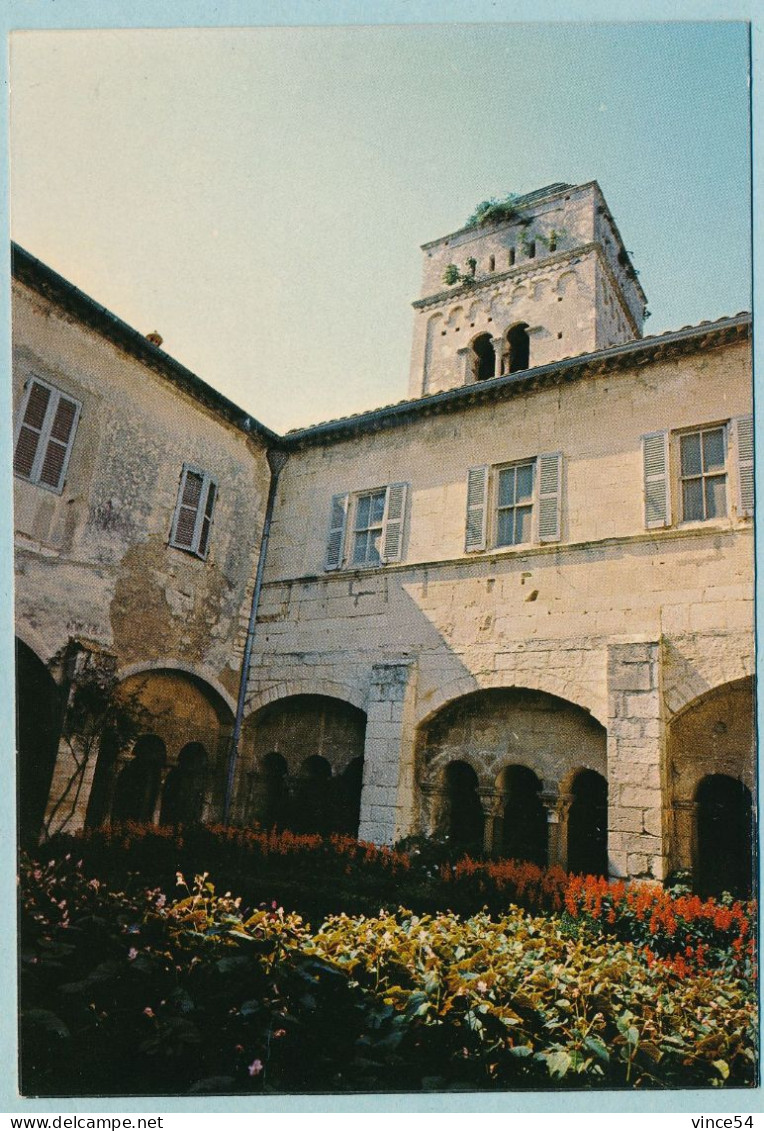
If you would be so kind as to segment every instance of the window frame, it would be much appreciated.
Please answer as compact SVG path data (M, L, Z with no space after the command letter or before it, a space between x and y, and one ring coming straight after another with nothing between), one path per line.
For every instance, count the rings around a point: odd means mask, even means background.
M671 433L673 452L673 472L671 478L676 488L675 505L671 508L675 513L675 523L683 527L729 521L732 516L730 489L730 428L731 420L714 422L675 430ZM720 472L705 473L702 469L702 434L721 430L722 437L723 455L724 500L725 509L724 514L690 518L685 518L684 485L687 480L700 480L702 487L703 510L706 511L705 488L705 478L720 478ZM700 437L701 457L701 470L699 475L682 475L681 454L682 440L687 437L696 435Z
M68 468L82 411L82 403L69 393L36 374L30 374L24 385L24 395L15 421L13 451L13 476L56 495L62 495L65 486ZM44 413L30 472L26 475L16 469L16 455L22 429L26 427L35 430L33 426L24 423L33 389L36 384L47 389L50 395ZM40 478L47 458L51 442L61 445L61 441L51 435L61 398L74 405L74 411L57 484L47 483Z
M402 561L407 526L410 484L405 482L392 482L385 485L332 495L324 564L324 572L342 572L377 569ZM358 508L362 499L376 496L384 494L383 516L381 522L366 526L361 530L357 529ZM372 561L367 557L362 561L355 561L356 535L379 529L378 560Z
M492 500L491 517L491 548L502 550L532 545L538 541L537 533L538 521L538 456L493 466L490 470L492 481L491 496ZM530 503L513 503L508 506L500 506L500 486L502 473L514 470L515 493L517 481L517 469L529 467L531 471L531 480ZM513 531L516 527L517 509L530 507L530 537L525 541L499 542L500 511L514 510L513 521Z
M384 486L353 493L349 527L351 536L347 563L350 568L373 568L384 564L383 552L384 546L385 517L387 506L389 486ZM360 504L365 499L373 499L382 496L382 512L379 522L364 527L360 529L357 524ZM364 534L368 536L370 532L379 530L378 556L376 560L370 560L368 556L369 541L367 536L367 555L362 561L356 560L356 548L359 534Z
M563 453L559 450L552 452L540 452L535 455L495 464L467 468L464 554L471 555L477 553L499 553L558 543L562 540L563 468ZM532 484L530 502L515 502L506 507L499 506L501 476L504 471L529 466L532 470ZM529 538L521 542L499 543L500 510L515 510L515 521L518 507L531 507Z
M182 467L177 490L175 507L172 520L168 545L204 561L209 557L214 516L218 501L218 485L216 479L201 467L185 462ZM192 536L189 544L178 540L178 527L182 508L192 509L183 502L186 485L189 475L200 476L202 483L197 505ZM205 523L207 523L206 538L203 548L201 546ZM210 508L211 492L212 503Z

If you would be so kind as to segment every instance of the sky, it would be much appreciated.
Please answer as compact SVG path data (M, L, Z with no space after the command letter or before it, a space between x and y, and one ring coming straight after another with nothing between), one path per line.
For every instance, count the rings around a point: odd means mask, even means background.
M458 229L480 200L558 182L599 181L648 296L650 334L751 308L748 32L744 22L608 24L460 24L421 26L54 31L22 31L11 34L11 214L13 239L138 330L160 332L167 352L277 432L401 400L407 396L414 299L419 296L422 243Z

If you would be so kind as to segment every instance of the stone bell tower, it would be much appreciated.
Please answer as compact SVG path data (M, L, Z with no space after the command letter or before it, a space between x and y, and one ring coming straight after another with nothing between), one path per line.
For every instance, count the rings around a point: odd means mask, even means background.
M646 298L597 182L576 186L558 183L483 210L476 220L454 233L423 245L424 260L422 296L414 302L415 316L409 395L416 397L522 371L576 355L594 352L641 337Z

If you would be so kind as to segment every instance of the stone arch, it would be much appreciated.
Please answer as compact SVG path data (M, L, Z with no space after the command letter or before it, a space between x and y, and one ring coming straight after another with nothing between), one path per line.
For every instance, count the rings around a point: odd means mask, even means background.
M62 691L39 656L23 640L16 638L16 758L19 839L22 845L31 846L37 842L42 828L55 770L63 711Z
M501 809L500 825L495 831L495 839L501 855L512 859L529 861L544 867L548 862L547 813L541 797L543 783L533 771L519 762L502 768L495 782L501 796Z
M454 327L458 325L460 326L464 320L464 309L462 305L457 305L450 310L447 316L445 324L447 328Z
M418 728L427 723L450 702L479 691L499 689L514 689L539 691L558 697L581 709L604 727L607 723L607 712L592 700L589 689L581 685L577 686L572 682L571 673L567 671L564 678L554 670L545 666L537 671L528 670L522 672L522 678L515 680L511 671L499 672L483 672L457 678L436 688L423 702L424 709L415 722Z
M606 778L595 770L579 768L572 776L569 787L571 800L567 816L567 867L570 872L608 876L607 836L608 826L608 787Z
M715 782L731 808L735 789L742 798L751 797L755 789L755 698L752 678L744 678L712 688L699 696L668 721L666 741L667 777L670 804L669 817L669 854L671 871L691 872L694 885L709 890L715 881L709 878L708 856L709 828L723 829L722 818L707 816L713 806L712 794L699 789L704 781ZM733 850L746 856L745 838L735 847L727 837L719 840L727 862L724 868L738 878L751 867L746 857L735 871L732 862ZM746 837L753 837L753 809L749 807L751 828L744 830Z
M474 336L469 344L470 348L470 360L472 380L478 382L490 379L496 375L496 355L492 335L486 331Z
M323 679L306 679L283 681L262 690L248 701L248 707L244 722L245 727L251 724L253 717L265 707L280 700L298 696L314 696L340 700L365 713L367 703L367 691L359 685Z
M525 370L530 367L530 340L528 332L529 326L527 322L519 321L510 326L504 335L506 346L505 354L502 360L502 372L508 374Z
M166 762L166 745L156 734L145 734L136 739L130 757L125 761L117 776L111 812L112 820L117 821L131 820L141 822L151 822L154 818L161 785L162 772Z
M677 716L713 692L715 688L752 678L755 673L755 661L749 633L744 638L737 636L726 639L715 638L710 640L701 637L691 640L681 639L677 642L664 641L663 698L669 715Z
M284 764L281 824L303 831L336 831L357 833L366 723L366 712L346 700L318 694L296 694L273 700L248 716L243 728L242 745L250 769L241 785L239 803L245 822L263 822L267 817L267 788L266 759L282 758ZM355 826L350 829L351 811L355 814ZM329 772L317 773L321 767Z
M702 896L719 895L726 890L737 898L749 899L752 895L754 866L753 843L753 812L751 792L741 780L724 774L711 774L701 778L695 794L697 835L694 877L696 888Z
M124 682L131 677L145 673L167 671L176 671L188 675L200 685L207 685L228 708L232 715L236 712L236 700L217 678L214 673L203 665L190 665L180 661L166 659L132 664L119 669L117 674L120 682Z
M561 272L556 281L555 289L558 296L564 296L569 292L575 290L578 284L577 274L572 271Z
M482 852L483 842L484 819L478 791L479 787L478 775L470 764L462 760L456 759L442 767L440 775L441 794L439 810L436 820L437 831L453 845L466 851Z
M162 770L162 784L179 762L180 754L190 746L200 746L205 750L204 799L198 819L216 818L222 809L228 753L234 714L229 696L224 696L196 672L185 667L174 668L152 664L140 666L138 670L123 672L119 688L123 700L130 702L141 715L146 727L164 743L168 758ZM106 741L100 749L87 812L87 824L100 824L112 812L117 778L121 772L125 753ZM159 821L161 811L157 808L153 817Z
M160 824L187 825L198 823L201 819L204 805L208 757L205 747L200 742L190 742L180 752L177 763L169 772L164 784L160 820Z

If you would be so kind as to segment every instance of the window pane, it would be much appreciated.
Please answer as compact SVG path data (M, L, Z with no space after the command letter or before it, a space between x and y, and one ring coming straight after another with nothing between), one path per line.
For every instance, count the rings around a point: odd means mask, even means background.
M371 521L370 525L378 524L382 522L384 514L385 500L385 492L380 492L371 496Z
M516 522L515 526L516 532L516 543L525 543L531 541L531 523L532 507L518 507L516 513Z
M722 517L726 516L726 475L709 477L705 479L706 518Z
M369 520L371 500L371 496L363 496L358 499L356 518L356 529L366 529L369 525Z
M513 504L515 500L515 468L508 468L499 472L498 506L505 507Z
M497 545L502 546L515 544L513 542L514 533L513 529L514 523L514 509L508 509L499 512L498 516L497 539Z
M724 469L724 446L723 429L719 428L703 433L703 452L704 472Z
M681 464L681 472L683 476L690 475L697 475L701 473L700 438L699 432L693 434L682 436L680 440Z
M516 497L517 501L525 501L531 499L533 486L533 467L529 464L516 467Z
M704 519L702 479L694 479L683 482L683 517L684 521L700 520Z
M367 554L367 562L377 565L381 560L380 554L381 536L381 530L372 530L369 534L369 542Z
M359 564L365 562L366 558L368 539L368 532L363 532L356 535L353 558L354 564Z

